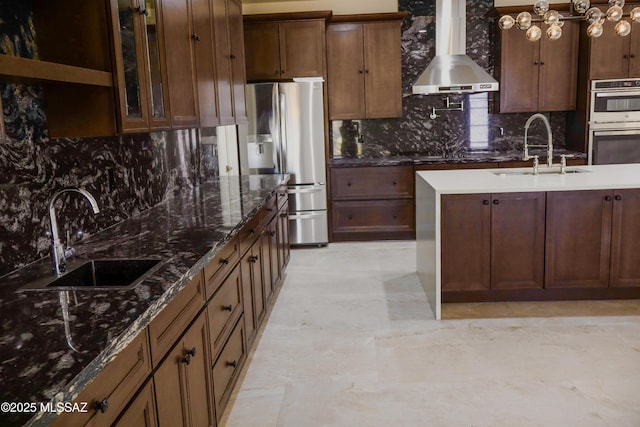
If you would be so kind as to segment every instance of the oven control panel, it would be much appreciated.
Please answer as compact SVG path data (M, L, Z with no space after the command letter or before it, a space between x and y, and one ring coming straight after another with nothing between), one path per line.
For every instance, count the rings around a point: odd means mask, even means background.
M640 77L635 79L623 79L601 80L592 80L592 90L615 89L640 88Z

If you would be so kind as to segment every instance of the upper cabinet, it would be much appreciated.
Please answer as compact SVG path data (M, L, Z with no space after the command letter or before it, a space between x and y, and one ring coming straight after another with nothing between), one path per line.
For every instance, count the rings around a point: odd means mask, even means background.
M407 13L396 13L369 15L355 15L333 16L327 28L327 51L329 120L402 117L401 37L400 24Z
M255 15L244 16L244 28L247 80L252 81L266 81L289 80L295 77L312 77L325 75L325 60L326 56L325 39L325 22L332 12L326 11L285 14Z
M140 132L159 129L169 129L170 123L169 106L167 88L167 76L165 66L165 54L162 29L162 11L158 8L158 0L111 0L111 14L113 30L115 57L115 73L119 105L119 117L120 129L123 133L130 132Z
M550 40L544 36L536 42L530 42L522 31L500 31L499 79L500 83L499 100L499 111L503 113L513 112L561 111L574 110L576 105L577 77L580 26L576 21L565 21L562 36L559 40Z

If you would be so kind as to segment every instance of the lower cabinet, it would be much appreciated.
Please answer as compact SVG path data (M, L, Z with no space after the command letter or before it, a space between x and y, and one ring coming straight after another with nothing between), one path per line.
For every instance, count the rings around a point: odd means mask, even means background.
M289 227L288 204L284 204L284 206L278 211L277 222L278 246L279 275L281 281L283 278L284 270L289 261L290 257Z
M210 373L209 336L206 315L204 310L169 353L154 375L156 397L158 409L158 420L160 425L173 427L186 426L196 427L201 426L207 427L215 425L215 418L212 405L212 387Z
M263 317L265 309L264 290L264 286L261 257L262 259L261 241L259 238L256 242L241 259L241 272L243 288L243 300L245 316L245 321L246 333L250 343L252 343L256 332Z
M611 249L610 278L609 287L640 287L640 262L638 262L638 254L640 254L640 189L635 189L614 190L613 196L612 238Z
M245 334L244 322L242 317L237 323L224 348L215 362L212 369L213 374L215 408L218 421L220 421L223 411L229 399L234 384L246 358L247 350L247 338Z
M149 379L148 383L141 389L137 396L114 425L114 427L154 427L158 426L156 410L156 403L153 383L153 379Z

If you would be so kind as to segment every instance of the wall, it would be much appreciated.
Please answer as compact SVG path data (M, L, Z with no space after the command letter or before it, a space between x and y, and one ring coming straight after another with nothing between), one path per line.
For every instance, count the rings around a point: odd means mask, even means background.
M215 136L202 131L208 143L201 153L200 130L149 133L105 138L50 139L47 135L42 91L40 87L0 83L0 88L8 140L0 143L0 276L49 254L50 241L46 234L49 229L48 200L59 189L69 186L84 187L96 197L101 212L95 216L90 210L88 203L75 195L66 196L56 205L62 237L66 229L74 236L78 229L90 234L138 213L172 196L174 192L196 185L200 179L216 175L217 166ZM29 2L12 2L13 11L6 7L0 8L0 53L35 58L37 54L37 36L34 32L29 8L24 6Z
M390 155L425 155L459 157L474 151L499 151L520 150L523 142L523 125L531 114L493 114L493 94L450 95L451 101L464 102L464 111L438 112L438 119L429 119L430 107L445 108L444 95L411 95L411 86L429 63L435 54L435 0L400 0L399 8L411 13L402 23L402 56L403 116L397 119L332 121L330 128L333 157L378 157ZM492 0L467 0L467 55L494 76L495 58L493 52L497 28ZM565 112L549 114L556 146L565 146ZM542 125L536 122L531 129L532 140L538 143L545 143ZM354 138L359 133L363 136L362 144L355 143Z
M371 13L396 12L398 9L398 0L308 0L282 1L278 2L257 0L243 0L243 14L250 14L292 12L319 10L332 10L334 14L348 14Z

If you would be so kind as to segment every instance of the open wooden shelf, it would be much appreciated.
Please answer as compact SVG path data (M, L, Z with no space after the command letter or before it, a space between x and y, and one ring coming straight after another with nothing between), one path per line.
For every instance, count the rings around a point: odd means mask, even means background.
M113 82L112 73L103 71L73 66L57 63L24 58L8 55L0 55L0 77L3 80L40 83L50 83L54 82L82 84L105 87L113 87Z

